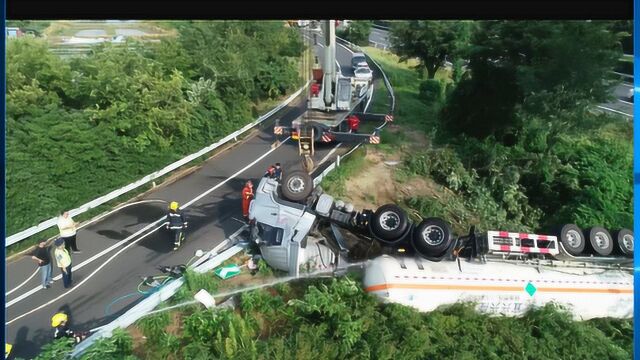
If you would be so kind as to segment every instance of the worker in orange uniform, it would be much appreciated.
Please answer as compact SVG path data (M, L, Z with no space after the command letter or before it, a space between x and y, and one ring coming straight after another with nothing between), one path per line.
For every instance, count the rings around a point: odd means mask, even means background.
M354 115L350 115L347 120L348 122L349 129L350 129L352 133L357 133L359 127L360 121L358 117Z
M252 180L248 180L242 190L242 204L243 216L247 219L248 219L249 213L249 205L251 201L254 197L253 186Z
M318 84L315 80L314 83L311 84L311 93L313 97L317 97L319 95L320 91L320 84Z

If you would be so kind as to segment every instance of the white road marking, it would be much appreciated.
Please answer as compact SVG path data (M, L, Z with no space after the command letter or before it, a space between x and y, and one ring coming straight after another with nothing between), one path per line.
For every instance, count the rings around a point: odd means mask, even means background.
M277 146L275 148L271 149L261 156L220 183L206 191L182 206L182 209L186 208L200 199L219 188L266 157L281 146L291 138L289 136ZM134 234L123 240L106 250L100 253L80 264L76 269L80 268L85 265L124 243L124 242L128 241L159 222L164 220L166 218L162 217ZM5 323L7 325L16 320L53 302L75 289L95 274L95 270L91 275L86 278L80 283L67 292L54 299L27 313L23 314L9 322ZM22 300L32 294L42 289L42 287L37 287L7 303L5 307L6 308ZM127 245L123 249L125 249L162 227L160 226ZM97 269L100 269L114 257L110 258ZM55 280L62 279L60 274L53 279ZM121 254L122 250L121 250L114 255Z
M634 103L630 102L620 99L618 99L619 102L631 105L634 105Z
M605 110L613 112L629 117L633 117L633 115L630 115L626 113L613 109L603 106L599 105L597 107Z
M128 207L139 204L144 203L156 202L160 202L167 203L163 200L151 199L153 200L144 200L123 205L108 212L104 214L98 216L80 225L77 229L81 229L113 213ZM75 269L77 270L83 267L97 258L109 252L117 247L124 242L125 242L132 237L130 237L115 244L111 247L79 264ZM35 275L33 275L16 287L5 294L6 296L14 292L21 287L31 279ZM51 279L53 280L57 280L61 279L61 274ZM38 270L36 268L36 273Z
M22 283L17 286L13 289L5 293L5 298L8 294L9 295L17 290L27 283L30 280L39 272L39 266L36 266L36 268L33 274L29 277ZM51 266L52 266L51 262L50 265Z

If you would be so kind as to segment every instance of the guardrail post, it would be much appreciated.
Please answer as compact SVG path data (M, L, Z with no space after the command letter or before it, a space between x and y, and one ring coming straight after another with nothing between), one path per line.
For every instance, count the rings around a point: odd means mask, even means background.
M339 167L340 165L340 155L337 155L336 160L336 166Z

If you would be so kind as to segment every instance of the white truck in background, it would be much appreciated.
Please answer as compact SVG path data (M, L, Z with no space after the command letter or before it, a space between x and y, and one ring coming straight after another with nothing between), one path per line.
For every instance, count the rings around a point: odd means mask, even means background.
M468 235L455 237L448 223L440 218L428 218L415 225L403 210L395 204L386 204L374 211L366 209L361 211L323 192L320 187L313 188L313 181L305 171L292 171L281 182L264 177L256 188L255 197L250 206L250 240L257 244L265 261L271 266L295 276L306 271L332 271L339 274L354 266L364 267L364 289L386 300L402 303L426 312L457 301L476 301L479 311L497 314L520 315L533 305L556 302L569 308L577 319L612 316L624 318L633 316L633 233L626 229L617 230L613 236L605 229L596 227L583 231L573 224L564 225L555 236L501 231L477 233L472 226Z

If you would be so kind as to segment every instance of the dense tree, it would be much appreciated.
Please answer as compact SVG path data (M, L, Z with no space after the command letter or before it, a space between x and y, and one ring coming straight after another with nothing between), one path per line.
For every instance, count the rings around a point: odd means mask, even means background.
M515 115L521 105L526 112L537 114L550 114L560 111L567 111L594 102L600 102L609 99L608 91L613 84L605 80L621 54L619 35L607 29L610 23L601 21L484 21L474 34L469 52L471 78L462 81L454 92L444 113L445 125L453 131L461 131L479 137L500 133L519 126Z
M178 38L163 39L157 44L131 43L126 46L103 44L94 46L86 56L63 59L50 52L46 40L29 37L10 39L7 45L7 202L12 210L7 219L7 231L13 233L53 216L60 208L72 208L151 172L222 137L252 120L254 105L261 100L278 98L299 85L296 61L304 48L297 30L283 27L280 21L200 21L196 22L172 22L164 25L177 28Z
M361 46L367 46L369 43L369 37L371 30L372 25L372 21L366 20L352 20L349 24L344 30L339 31L337 35L342 38L355 44Z
M423 20L393 22L390 33L390 38L393 51L400 56L402 61L418 57L419 63L416 69L421 72L426 71L428 78L433 79L438 69L444 66L446 60L453 61L459 57L470 35L471 23L467 21L445 21Z

